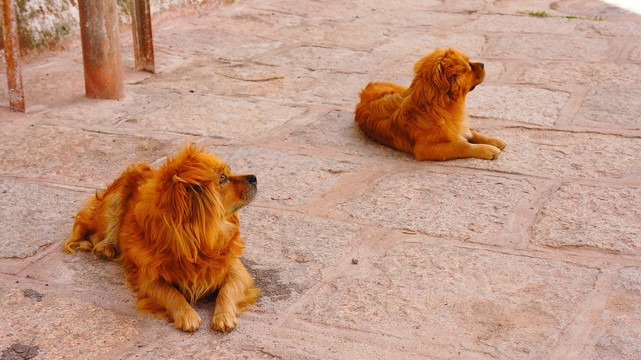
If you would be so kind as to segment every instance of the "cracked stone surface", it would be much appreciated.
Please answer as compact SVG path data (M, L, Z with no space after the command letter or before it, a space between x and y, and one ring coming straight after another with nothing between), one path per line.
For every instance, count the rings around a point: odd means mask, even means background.
M527 182L495 177L450 175L433 174L417 171L410 173L398 173L393 176L387 176L373 188L354 199L350 199L339 206L339 210L348 218L364 223L427 233L431 235L463 239L473 237L483 237L497 233L506 226L519 200L535 192L535 188Z
M112 181L132 162L152 162L167 155L163 149L173 143L164 139L139 137L135 134L128 136L119 136L115 134L102 134L98 132L75 129L33 125L15 132L2 134L2 142L0 146L0 164L5 172L16 176L55 181L77 186L96 187L104 186Z
M618 135L546 131L522 129L518 128L508 129L498 129L494 126L489 128L490 122L478 122L479 124L488 124L488 127L477 127L480 133L507 139L509 145L501 152L502 164L498 166L497 162L476 162L469 159L463 159L446 164L450 167L456 163L476 168L497 170L534 175L551 178L624 178L636 175L639 164L637 153L641 150L641 144L636 139Z
M534 242L540 244L552 247L586 247L615 252L629 253L639 255L641 248L641 224L637 221L641 216L641 191L637 189L612 189L596 188L571 184L563 184L553 195L550 200L539 213L537 221L534 227ZM608 219L607 223L600 220L604 218Z
M508 34L500 37L491 52L495 56L510 58L521 58L547 60L574 60L591 59L595 61L601 60L605 60L608 43L608 39L587 37L560 36L556 34Z
M641 17L596 0L441 0L326 0L322 1L238 0L225 5L209 2L154 14L153 26L156 73L136 72L131 31L120 34L126 97L119 101L85 99L81 42L21 60L27 113L9 111L7 86L0 86L0 317L0 352L3 358L82 359L480 359L638 360L641 356L641 124ZM86 253L66 254L60 248L86 198L113 181L130 163L143 161L159 166L188 142L196 143L225 160L235 174L256 174L259 192L253 203L238 212L246 245L242 260L262 291L258 301L239 316L237 329L223 335L208 327L216 304L213 296L193 304L204 323L195 334L183 334L166 321L139 313L122 265ZM417 162L411 155L388 148L368 138L354 123L353 113L360 92L371 80L411 84L415 62L436 47L452 47L485 64L486 80L466 97L471 123L479 133L504 139L508 143L497 160L461 159L444 162ZM546 11L548 17L526 15L524 11ZM7 84L4 67L0 65L0 84Z
M638 96L637 89L625 88L620 88L613 88L599 89L587 97L582 105L582 110L578 117L594 122L601 123L605 126L609 126L614 123L628 127L638 129L639 127L636 101Z
M0 258L25 258L34 255L41 248L56 242L67 235L69 226L73 223L73 212L80 208L85 199L84 195L78 192L44 186L37 184L6 180L0 180L0 216L3 220L0 224ZM60 216L65 213L68 216Z
M239 173L251 173L256 175L260 185L256 200L265 203L288 205L298 205L303 204L327 191L338 182L342 176L357 169L359 165L346 161L340 161L308 155L298 154L263 148L241 147L210 147L209 150L224 160L233 171ZM285 182L294 186L281 186Z
M538 88L505 86L481 85L468 95L467 107L470 114L474 116L503 119L538 125L554 125L559 116L561 110L568 100L569 94L564 92L556 92Z
M57 296L42 290L42 302L24 295L23 285L8 285L4 282L1 286L2 292L1 298L3 309L0 316L0 320L5 324L11 324L11 327L3 327L0 331L0 348L4 349L15 343L19 343L31 346L38 346L38 357L45 358L78 358L95 359L103 356L117 345L130 340L136 336L138 332L135 327L135 321L130 318L108 311L96 305L74 298L71 294L65 297Z
M523 74L519 76L519 81L530 84L552 86L567 86L568 84L585 86L597 82L601 85L599 88L606 87L633 87L637 85L635 77L630 77L629 73L634 70L635 64L595 63L583 63L579 62L565 63L551 62L547 61L545 62L538 62L523 68Z
M608 319L608 325L596 343L594 347L597 359L620 358L633 358L641 356L641 344L631 339L637 339L641 336L641 332L636 324L641 320L641 308L636 300L641 293L641 269L637 267L623 268L619 273L620 278L614 285L615 290L612 294L608 296L603 315L605 319Z
M541 259L523 258L477 250L441 245L433 241L421 241L393 247L357 275L343 277L323 287L315 301L309 303L298 313L304 318L332 325L376 332L396 338L401 331L410 336L425 339L450 350L449 356L473 357L485 352L496 358L522 359L546 357L548 348L553 345L554 339L580 310L580 305L594 281L596 271ZM440 352L425 348L422 355L436 358ZM579 291L571 285L582 284L585 288ZM497 263L504 264L499 268L494 268ZM561 301L565 306L556 306Z
M261 287L261 297L258 302L258 309L264 311L277 311L292 303L321 279L320 270L334 264L349 248L348 244L355 236L360 227L354 224L283 214L256 208L250 208L241 213L241 221L246 224L256 224L246 228L243 237L248 245L243 260L253 273L257 274L257 285Z

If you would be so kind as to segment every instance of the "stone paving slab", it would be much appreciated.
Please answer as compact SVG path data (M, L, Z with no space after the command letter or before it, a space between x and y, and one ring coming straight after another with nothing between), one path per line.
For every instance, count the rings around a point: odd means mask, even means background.
M637 267L623 268L619 273L619 279L614 285L615 291L608 297L605 310L603 315L608 323L607 329L598 340L594 349L596 359L621 358L635 358L641 356L641 346L638 341L632 340L641 338L641 332L638 326L638 322L641 321L641 308L636 300L641 294L641 269Z
M174 98L168 98L165 91L160 92L156 89L143 89L135 83L144 79L147 75L142 73L142 79L134 81L133 84L126 84L125 87L127 92L132 95L121 100L115 103L108 100L99 100L91 101L90 99L82 98L83 94L81 93L69 97L69 101L73 101L73 106L62 107L59 111L43 113L40 123L54 125L64 122L68 126L83 129L103 128L113 126L122 121L134 118L139 114L145 113L151 109L163 106L170 102L175 102ZM87 121L86 114L96 112L91 122Z
M190 135L236 139L246 136L255 136L276 126L280 125L302 114L306 109L288 106L275 106L270 102L249 99L241 100L233 98L213 96L206 93L196 93L183 94L171 98L172 106L160 108L141 113L133 119L129 119L121 124L122 128L135 132L144 129L152 129L163 132L168 132L178 128L182 132ZM243 126L239 124L248 124Z
M2 139L0 146L0 164L4 172L17 176L65 183L69 185L100 188L110 183L132 162L152 162L167 155L165 150L168 146L179 147L181 140L175 143L162 139L131 136L123 136L63 127L34 125L24 127L14 132L0 135Z
M126 97L120 101L85 99L79 42L23 63L27 114L9 112L6 87L0 86L0 319L0 348L3 358L20 354L37 358L168 359L201 358L248 359L637 359L641 356L640 252L641 110L641 17L595 0L342 1L242 0L218 8L212 4L171 11L153 21L156 74L135 71L131 33L121 32ZM238 329L223 335L206 326L215 308L213 297L194 304L205 324L193 335L177 331L165 320L139 314L120 265L85 253L74 256L61 252L61 244L70 233L73 217L87 197L115 179L131 162L145 161L158 166L187 142L194 142L224 159L235 173L256 173L259 191L254 203L240 211L241 233L247 242L243 260L263 292L257 303L240 315ZM369 81L391 81L409 86L417 60L437 46L458 48L486 66L486 80L466 98L471 121L480 133L503 138L508 144L497 160L462 159L445 162L416 162L412 155L392 150L369 139L354 125L353 112L360 91ZM546 11L550 17L529 16L525 11Z
M73 292L76 296L81 295L94 303L98 303L105 309L129 316L136 315L135 307L136 301L135 295L128 287L125 280L126 273L120 264L113 261L100 258L88 253L81 253L76 256L57 251L52 251L38 261L39 267L29 267L20 271L20 275L54 286L65 287L69 284L74 284L75 288Z
M490 15L482 15L476 20L465 23L460 29L462 30L480 33L503 33L506 27L510 27L511 32L518 33L535 33L558 34L564 35L574 31L585 22L589 23L589 21L570 19L559 17L553 18L537 17L529 16L526 14L510 15L502 14L492 14Z
M588 95L582 104L580 112L577 115L579 120L586 120L595 123L600 123L604 126L608 126L612 124L622 125L628 128L639 129L637 99L640 88L630 88L613 87L598 89Z
M276 67L245 61L226 61L213 57L203 57L194 57L192 62L183 64L172 71L160 73L148 78L141 84L147 92L157 88L176 90L177 94L202 94L223 96L252 97L265 97L276 100L289 99L296 95L306 81L314 78L310 76L308 69L295 73ZM182 81L176 81L177 76Z
M499 162L480 162L469 159L461 159L454 162L447 163L446 166L462 165L480 169L489 169L544 177L552 179L566 178L575 179L611 179L615 180L637 175L641 164L637 155L641 148L638 140L621 135L611 135L607 134L558 131L542 131L538 129L527 129L519 127L505 128L498 128L495 124L490 127L488 122L480 122L489 125L476 128L480 133L507 139L508 144L501 154Z
M635 61L641 57L641 41L637 40L633 40L631 45L629 47L630 49L625 59L629 61Z
M487 40L485 36L474 33L453 33L449 31L444 31L440 32L432 31L427 32L421 29L409 30L400 32L391 38L395 41L390 41L386 44L375 49L380 52L387 52L406 56L410 55L417 61L428 52L436 48L446 48L451 47L464 50L467 55L473 58L478 57L485 48Z
M383 61L393 58L393 54L385 53L381 55L359 50L354 50L342 48L330 48L325 46L313 45L301 45L295 47L283 50L273 54L267 54L259 58L258 61L267 65L322 70L336 70L343 69L348 67L362 73L373 70L376 65Z
M560 114L562 109L567 103L570 94L565 92L522 86L492 85L483 85L468 95L468 110L470 114L481 117L496 118L536 125L544 125L549 126L554 125Z
M360 226L353 224L297 215L284 214L254 207L241 212L241 222L249 225L243 235L247 245L244 258L245 263L256 276L258 285L261 289L261 296L257 302L259 310L277 312L296 302L298 298L320 280L320 270L333 264L350 250L350 243L357 235Z
M26 183L15 180L0 180L0 216L3 220L0 224L0 242L2 246L0 250L0 258L25 258L35 255L40 248L54 243L67 236L69 227L73 222L73 213L85 201L85 195L79 192L45 186L35 183Z
M106 310L99 306L78 299L74 297L60 296L47 290L45 286L36 286L21 284L8 285L4 278L1 282L1 298L3 310L0 314L0 322L11 325L0 328L0 348L7 349L13 344L19 344L30 347L37 347L37 358L62 359L97 359L104 355L117 345L135 337L138 332L132 319Z
M533 59L542 60L585 60L598 61L605 60L607 57L609 43L608 39L592 37L563 36L552 34L507 34L500 37L490 52L491 55L496 57Z
M366 24L360 24L355 22L346 24L342 21L308 18L302 21L283 27L268 28L260 32L261 35L270 38L290 39L290 41L312 44L329 47L340 47L367 51L378 46L386 40L389 34L385 32L381 32L379 27ZM309 28L309 31L300 32L301 27ZM346 33L350 33L354 36L341 36Z
M176 90L177 94L202 94L224 96L229 100L230 96L243 97L259 97L274 103L290 106L297 103L302 109L309 104L314 105L320 102L352 106L354 96L369 79L367 74L335 72L327 70L292 69L276 65L268 65L242 61L223 61L209 57L202 57L173 71L169 74L161 73L144 81L143 89L153 92L156 87ZM263 112L267 109L266 104L259 104ZM208 120L214 122L218 120L212 115ZM175 76L180 76L181 82L175 82Z
M282 42L263 39L260 43L255 43L252 36L237 32L224 29L199 28L191 31L176 33L159 41L157 45L174 50L185 51L195 54L206 54L218 57L227 60L241 60L257 56L278 48L282 45Z
M245 174L255 174L260 182L260 188L255 201L267 204L276 204L291 206L304 204L327 191L346 174L357 169L359 165L346 161L340 161L309 155L288 153L289 152L257 147L237 146L213 147L208 148L226 162L234 172ZM291 164L296 164L292 168Z
M523 83L540 85L562 87L569 85L575 85L588 86L593 83L598 82L600 86L608 88L617 86L624 88L638 88L639 84L634 77L630 77L629 75L637 65L628 63L604 63L574 62L570 63L547 61L541 62L533 62L524 68L518 80Z
M309 148L318 150L323 149L335 149L336 151L360 156L380 158L381 157L391 158L412 159L412 155L392 150L377 143L366 136L358 127L354 126L354 120L351 111L334 110L318 116L316 121L306 126L295 129L286 136L285 142L295 143L298 146L304 146Z
M571 322L591 288L596 276L596 270L568 266L562 263L442 245L419 238L412 242L405 242L394 247L353 276L342 277L323 287L321 294L304 306L297 315L307 319L332 325L376 332L393 337L413 337L437 345L437 349L424 348L421 354L440 359L439 346L452 350L445 356L468 358L482 358L486 357L518 359L533 358L545 358L559 331Z
M641 191L637 189L600 188L573 184L563 184L551 197L538 215L534 228L534 242L545 246L556 247L570 246L575 247L587 247L607 251L633 254L638 256L641 249L641 223L635 220L641 218ZM608 219L607 223L600 220L604 218Z
M342 213L344 217L363 223L420 232L435 236L463 239L489 238L503 231L519 202L536 192L536 187L527 181L508 179L502 177L452 174L438 174L416 171L407 173L397 173L393 176L387 176L362 195L340 204L338 214Z

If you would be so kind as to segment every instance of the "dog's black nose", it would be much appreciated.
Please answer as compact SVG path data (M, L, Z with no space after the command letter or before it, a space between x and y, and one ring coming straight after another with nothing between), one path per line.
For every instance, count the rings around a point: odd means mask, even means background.
M257 179L255 175L251 174L253 175L248 175L246 176L246 180L251 184L255 184L257 183Z
M484 69L484 63L480 63L480 67Z

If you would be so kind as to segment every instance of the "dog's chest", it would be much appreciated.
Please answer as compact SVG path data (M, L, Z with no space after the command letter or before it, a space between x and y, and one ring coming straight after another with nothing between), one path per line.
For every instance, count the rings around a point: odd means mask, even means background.
M209 263L193 263L188 266L184 266L180 274L172 279L174 285L185 297L189 302L193 303L202 298L209 295L218 289L222 284L226 278L229 266L225 260L220 260Z

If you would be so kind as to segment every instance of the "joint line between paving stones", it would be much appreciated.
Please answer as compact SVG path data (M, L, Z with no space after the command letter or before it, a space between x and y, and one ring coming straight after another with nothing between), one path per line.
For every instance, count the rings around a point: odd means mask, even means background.
M96 191L98 188L78 186L61 183L52 182L45 179L39 178L20 177L20 176L0 174L0 180L3 180L36 184L47 186L53 188L68 190L76 192L80 192L84 193Z
M582 134L587 134L604 135L615 136L632 139L641 139L641 129L612 129L619 132L608 132L600 130L594 130L594 128L587 128L575 126L571 127L579 129L575 130L568 128L554 128L542 127L523 125L509 125L504 127L507 129L522 129L536 131L540 131L561 133Z
M579 307L581 310L574 320L563 329L557 341L553 346L550 352L552 358L557 359L578 360L590 358L595 354L585 353L589 349L593 349L601 335L606 331L601 316L605 309L608 295L621 267L619 265L597 275L592 293L584 302L584 306Z

